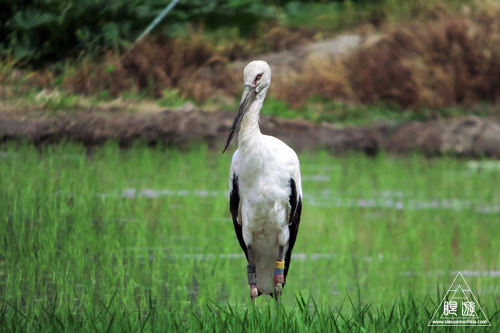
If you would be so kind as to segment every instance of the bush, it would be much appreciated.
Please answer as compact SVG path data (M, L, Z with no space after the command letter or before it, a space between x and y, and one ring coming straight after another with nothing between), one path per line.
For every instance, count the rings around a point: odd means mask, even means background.
M438 19L425 24L415 23L397 26L385 37L374 45L359 51L345 62L347 68L350 85L355 96L360 102L369 104L380 101L399 104L404 107L427 106L434 106L438 107L482 100L494 101L500 97L500 11L492 12L479 12L463 15L445 15Z
M28 59L34 66L61 60L69 56L77 56L82 52L94 52L98 50L122 47L133 41L148 25L172 0L115 0L111 1L95 0L5 0L0 7L0 36L6 36L0 44L0 51L8 52L18 59ZM205 1L187 0L179 3L163 23L164 28L180 22L203 21L207 27L215 27L219 25L238 26L243 32L248 31L273 12L262 4L249 0L227 1L213 0Z
M374 42L370 42L341 59L333 59L312 54L306 59L302 70L290 73L282 80L276 78L278 88L274 90L280 99L285 99L295 107L303 105L310 97L316 95L338 101L346 101L351 103L396 105L405 108L442 107L463 104L472 104L480 101L497 102L500 98L500 8L497 4L481 9L467 10L460 14L436 13L435 17L428 20L394 25L386 29L385 33L373 39L379 39Z
M111 46L119 46L124 44L126 39L130 37L137 29L154 16L155 10L152 6L140 6L140 1L136 0L127 1L123 0L113 1L90 0L74 1L67 0L57 1L29 1L7 0L2 16L0 31L6 38L0 46L2 50L7 50L13 53L14 57L20 59L28 59L35 64L39 64L61 60L70 54L75 55L82 51L89 51L97 49L104 45Z
M169 4L171 0L35 0L3 0L0 4L0 44L0 51L11 53L17 59L27 60L32 64L38 66L59 61L70 56L74 57L82 54L122 47L134 41L155 17ZM259 33L257 27L263 22L275 21L277 17L288 16L285 20L290 24L311 24L322 11L335 9L336 15L334 20L327 19L327 25L338 29L363 19L366 15L357 15L358 10L363 12L385 0L335 0L336 4L328 4L325 0L309 1L297 1L283 0L276 2L245 0L181 0L155 30L155 34L172 36L172 32L182 23L202 23L206 29L214 29L222 27L237 28L242 36ZM347 20L338 20L346 16ZM359 5L355 10L353 4Z

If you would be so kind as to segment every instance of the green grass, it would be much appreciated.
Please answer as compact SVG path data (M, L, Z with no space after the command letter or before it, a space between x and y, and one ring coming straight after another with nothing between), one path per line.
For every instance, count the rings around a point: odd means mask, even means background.
M249 302L245 260L237 242L228 210L227 189L231 154L208 151L204 146L186 152L164 147L152 149L140 144L122 151L114 143L90 150L70 144L37 148L27 145L3 145L0 156L0 331L186 331L241 331L245 328L260 331L428 331L427 324L458 270L476 272L465 276L495 329L499 327L499 275L500 257L498 250L500 203L500 171L497 164L489 162L472 163L447 158L427 160L417 155L404 158L395 158L383 155L373 158L357 155L332 157L326 153L301 153L304 196L303 218L284 295L282 308L277 308L270 297L260 297L256 309Z
M342 1L327 1L310 3L295 1L289 3L282 8L281 21L284 25L300 27L306 27L321 31L336 32L357 27L362 25L368 23L378 26L385 22L391 24L427 18L438 9L446 8L447 11L454 12L460 11L464 6L473 7L480 7L482 3L469 0L409 0L405 1L391 0L371 0L359 1L346 0Z
M481 103L471 106L453 106L437 108L404 109L395 105L386 105L382 103L375 105L350 104L342 102L336 102L317 96L308 99L306 105L295 109L289 106L286 101L280 100L271 95L266 100L261 112L262 114L277 117L294 119L298 118L307 120L318 123L323 122L333 123L339 125L361 126L374 124L382 122L399 124L411 121L424 121L441 117L445 118L464 117L473 115L479 117L492 117L499 112L500 106L485 103ZM232 105L227 105L223 107L224 110L234 112L238 106L237 102Z

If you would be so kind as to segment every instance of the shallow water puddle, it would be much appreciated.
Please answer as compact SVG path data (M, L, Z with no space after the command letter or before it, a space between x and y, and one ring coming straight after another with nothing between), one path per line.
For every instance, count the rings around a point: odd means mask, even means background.
M308 182L306 181L317 182L327 182L331 180L331 177L328 175L324 175L321 174L317 175L303 175L301 178L302 182Z
M210 197L214 197L220 195L221 193L216 191L194 190L196 191L182 190L177 190L161 189L163 190L145 189L139 190L137 189L132 188L128 189L125 189L121 192L121 196L127 198L144 197L151 198L155 198L165 196L187 196Z
M485 161L468 161L466 165L469 170L478 172L482 171L491 171L496 172L500 171L500 162L498 161L492 161L489 160Z
M245 257L244 253L228 253L224 254L208 253L174 253L176 254L168 253L161 253L160 258L164 259L183 260L188 259L200 261L211 261L219 259L244 259ZM317 261L327 259L339 258L341 255L334 253L292 253L292 260L297 261ZM151 260L158 256L153 253L165 252L171 249L157 248L149 248L133 247L131 248L123 248L122 250L125 256L127 252L148 252L148 255L137 254L133 254L134 258L141 260L145 260L146 259ZM352 258L358 258L364 261L370 262L375 261L387 261L389 259L381 253L375 256L365 256L351 255ZM409 261L411 257L396 257L389 260L405 261Z
M460 211L461 210L472 210L482 214L496 214L500 213L500 205L493 205L454 198L444 199L419 200L415 199L404 199L412 195L398 191L381 191L374 193L378 198L348 198L340 196L335 192L328 189L324 189L314 192L305 191L304 196L307 200L307 204L314 207L331 207L354 208L378 208L404 210L423 210L434 209ZM228 196L228 191L189 190L153 189L148 188L144 189L128 188L123 190L110 193L96 193L96 195L104 197L119 197L132 199L139 198L182 197L188 197L193 196L202 198ZM72 195L69 193L60 191L55 195ZM318 176L320 180L324 176ZM230 220L223 219L225 222Z
M379 208L403 210L420 210L435 209L459 211L462 210L472 210L482 214L496 214L500 213L500 205L490 205L482 203L474 203L468 200L454 199L415 200L404 200L386 199L382 198L378 199L369 198L355 199L337 197L333 195L324 194L319 197L313 195L308 197L308 204L317 207L323 207L362 208Z
M443 271L425 272L406 271L399 274L399 275L410 276L408 277L415 276L441 276L446 274L450 276L456 276L459 271L454 271L447 273ZM464 276L472 276L495 277L500 277L500 270L489 270L485 271L467 270L461 270L460 273Z

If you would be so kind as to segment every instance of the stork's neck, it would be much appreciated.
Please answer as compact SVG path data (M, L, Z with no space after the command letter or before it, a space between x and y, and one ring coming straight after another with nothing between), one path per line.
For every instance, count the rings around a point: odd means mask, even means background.
M262 136L259 126L259 117L260 111L262 107L265 96L265 94L261 94L253 101L245 115L242 122L238 137L238 144L239 148L245 149L247 147L255 146L260 140Z

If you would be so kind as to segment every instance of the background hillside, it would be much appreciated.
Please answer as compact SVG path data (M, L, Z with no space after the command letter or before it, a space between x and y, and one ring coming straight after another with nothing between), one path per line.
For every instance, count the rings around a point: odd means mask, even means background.
M497 102L500 91L500 7L495 1L452 1L416 0L400 2L391 0L316 2L286 1L273 2L237 1L181 1L172 11L142 42L132 46L135 39L170 1L70 1L32 2L7 1L3 6L0 30L1 39L0 91L5 111L39 110L58 111L83 108L119 98L127 100L137 110L137 100L153 100L162 107L170 108L192 103L198 108L226 110L234 109L240 90L242 63L274 54L276 59L290 59L284 68L278 60L273 68L273 83L265 114L339 123L357 124L390 119L398 121L417 120L461 115L498 116ZM327 42L339 36L352 36L357 41L341 40L332 49Z

